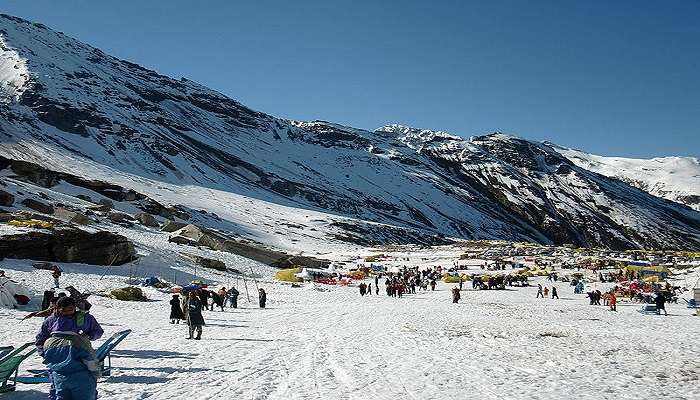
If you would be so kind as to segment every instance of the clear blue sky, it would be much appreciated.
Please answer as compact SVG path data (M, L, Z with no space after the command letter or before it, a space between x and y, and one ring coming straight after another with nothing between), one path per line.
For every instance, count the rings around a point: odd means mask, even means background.
M178 78L184 76L208 86L263 112L292 119L322 119L371 130L390 122L448 131L465 136L501 131L537 140L546 140L600 154L639 157L686 155L700 157L700 1L438 1L335 1L331 0L275 1L0 1L2 11L43 23L112 54Z

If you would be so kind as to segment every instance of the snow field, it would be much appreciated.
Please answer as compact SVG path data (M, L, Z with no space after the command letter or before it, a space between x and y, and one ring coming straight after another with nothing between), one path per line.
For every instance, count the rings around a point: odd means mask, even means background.
M380 281L380 295L360 297L356 287L296 287L265 281L258 283L268 291L268 309L257 309L254 282L248 281L252 303L248 303L241 283L241 309L205 312L206 325L202 341L186 340L186 326L168 324L169 295L147 288L151 303L127 303L93 295L93 313L103 325L106 337L123 328L134 331L113 353L114 376L99 381L101 399L212 399L227 395L248 399L414 399L570 398L641 399L649 398L692 399L700 397L700 375L699 346L700 320L682 305L669 305L670 316L640 315L636 304L619 302L617 314L602 306L589 306L584 295L574 295L567 283L556 283L561 299L535 299L536 286L502 291L463 291L461 304L451 304L449 285L439 283L436 292L422 292L399 299L386 297ZM0 309L0 344L31 341L42 320L18 321L26 312ZM2 263L3 270L37 290L51 283L48 271L31 271L15 261ZM123 285L124 275L81 274L67 270L64 283L97 282L86 286L95 288ZM5 396L11 400L37 398L48 389L42 386L19 385L18 392ZM21 368L40 367L40 359L33 355Z

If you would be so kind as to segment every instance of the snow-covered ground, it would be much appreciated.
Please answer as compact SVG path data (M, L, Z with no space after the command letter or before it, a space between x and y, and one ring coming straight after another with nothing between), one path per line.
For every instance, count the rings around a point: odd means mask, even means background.
M101 399L212 399L216 398L275 399L507 399L592 398L617 399L700 399L700 319L682 305L670 304L669 316L641 315L636 304L621 302L616 313L603 306L589 306L584 295L574 295L568 283L556 283L561 299L535 299L536 287L491 291L463 290L461 304L451 304L449 286L439 282L436 292L422 292L399 299L385 296L383 282L379 296L360 297L355 287L308 286L297 288L271 281L271 271L260 265L249 266L263 277L256 283L268 291L268 309L257 308L254 281L247 280L252 302L247 302L243 281L237 281L242 293L241 309L207 312L203 341L186 340L186 326L168 324L169 295L147 288L147 294L153 301L142 303L123 302L94 295L92 313L104 325L106 337L119 330L130 328L134 332L113 352L113 376L99 380ZM142 277L157 272L174 275L174 270L147 257L140 268L64 265L63 283L94 291L120 286L131 273ZM26 311L0 309L0 344L17 344L32 340L42 320L35 318L20 322ZM49 272L33 270L28 261L8 260L0 262L0 268L38 293L52 283ZM2 396L10 400L43 398L47 385L19 385L17 392ZM203 274L204 278L229 287L237 282L234 276ZM40 367L40 358L34 355L22 365L22 370ZM174 280L187 281L192 271L182 269ZM420 257L415 263L434 264L439 258Z

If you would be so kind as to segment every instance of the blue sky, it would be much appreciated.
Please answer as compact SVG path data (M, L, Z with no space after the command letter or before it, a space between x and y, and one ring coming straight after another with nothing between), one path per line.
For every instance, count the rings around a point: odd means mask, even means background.
M255 109L285 118L329 120L369 130L391 122L442 130L465 136L501 131L536 140L545 140L599 154L638 157L673 155L700 156L700 1L447 1L339 1L327 0L283 1L0 1L2 12L38 21L120 57L175 77L187 77L219 91Z

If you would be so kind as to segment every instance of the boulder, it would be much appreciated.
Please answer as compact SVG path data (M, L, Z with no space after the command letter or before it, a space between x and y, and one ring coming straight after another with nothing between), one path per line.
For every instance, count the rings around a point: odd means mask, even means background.
M199 265L205 268L212 269L220 271L228 271L225 263L219 260L193 255L187 255Z
M138 200L138 199L143 196L133 190L129 189L124 193L122 202L123 201L129 201L129 202Z
M180 236L173 236L168 239L169 242L178 244L183 245L197 246L196 242L190 239Z
M57 217L79 225L88 225L94 222L86 215L79 212L66 209L67 208L57 207L55 210L54 215Z
M112 208L111 206L103 204L98 204L88 207L89 212L90 211L106 213L109 212Z
M0 190L0 206L8 206L8 207L13 205L15 198L12 194L3 190Z
M79 194L75 196L75 197L82 200L93 203L93 201L91 197L87 195Z
M140 288L132 286L128 287L115 289L110 292L111 296L118 300L125 301L148 301L148 299Z
M36 211L46 214L53 214L54 210L53 206L37 200L29 198L25 198L21 203L25 206Z
M111 200L107 199L100 199L97 204L102 206L108 209L109 210L113 208L114 206L113 202Z
M70 222L80 225L88 225L93 223L94 221L91 219L86 215L75 211L73 216L70 220Z
M158 228L160 225L153 215L152 215L148 213L139 213L135 215L136 220L140 223L145 226Z
M49 232L36 231L19 234L0 236L0 258L27 259L58 262L81 263L96 265L120 265L135 259L136 253L133 245L126 237L104 231L92 233L77 229L61 229Z
M107 217L111 222L129 227L133 226L133 222L135 219L130 215L125 213L119 212L113 212L108 213Z
M184 227L188 225L185 223L175 221L171 220L167 220L163 225L161 228L161 231L171 233L183 228Z
M214 250L223 251L235 254L279 268L286 268L292 265L301 265L314 268L326 268L330 264L330 260L318 259L312 257L291 255L283 252L267 248L258 243L253 243L242 240L236 240L225 235L190 223L178 231L169 241L184 244L204 246Z

